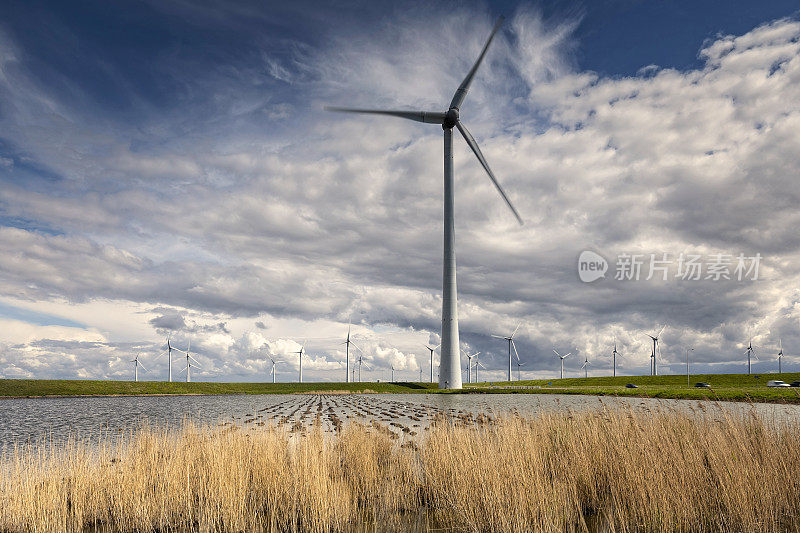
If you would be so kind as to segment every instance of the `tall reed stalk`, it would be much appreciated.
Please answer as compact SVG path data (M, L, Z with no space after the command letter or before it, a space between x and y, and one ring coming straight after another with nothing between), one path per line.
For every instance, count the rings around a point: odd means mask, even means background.
M400 529L403 517L424 507L436 524L464 531L744 531L800 531L800 441L793 426L766 423L752 416L711 420L673 412L635 413L623 409L580 414L550 413L533 418L508 418L486 425L439 423L415 443L402 445L382 431L352 423L334 437L315 429L298 435L268 427L250 431L230 426L222 430L188 424L176 431L142 428L118 444L107 439L91 445L72 440L65 444L36 448L23 445L0 456L0 531L82 531L94 525L110 531L344 531L365 523Z

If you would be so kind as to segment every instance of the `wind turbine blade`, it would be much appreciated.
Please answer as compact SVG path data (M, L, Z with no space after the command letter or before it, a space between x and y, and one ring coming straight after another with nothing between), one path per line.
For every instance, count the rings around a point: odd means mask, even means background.
M660 338L661 335L666 327L666 324L665 324L658 333L655 337L656 338Z
M475 140L463 124L459 121L455 124L487 173L489 177L504 200L516 218L520 225L524 224L524 223L519 214L502 188L491 170Z
M554 348L553 351L557 356L561 357L561 356Z
M191 355L187 356L193 361L199 365L199 361L198 361L193 357Z
M360 352L364 355L366 355L362 349L356 344L352 341L350 341L350 344L353 346Z
M503 336L495 335L492 334L491 337L502 339L507 339L507 338Z
M340 107L332 106L327 106L323 109L327 111L360 114L371 114L397 117L424 123L439 124L443 124L445 117L445 113L441 112L414 111L392 110L384 110Z
M522 322L521 321L515 329L511 336L512 340L513 338L521 326Z
M520 360L515 344L512 339L510 342L516 356L517 361L519 362Z
M571 352L567 353L567 354L562 357L565 358L570 355L571 355Z
M494 26L478 58L456 91L450 104L450 108L459 108L466 96L475 75L493 39L503 22L504 18L501 16L497 21Z

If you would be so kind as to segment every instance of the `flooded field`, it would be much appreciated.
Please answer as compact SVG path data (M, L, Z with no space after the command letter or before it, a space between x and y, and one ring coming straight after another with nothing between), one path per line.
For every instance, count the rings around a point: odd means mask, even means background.
M318 425L325 433L332 433L355 421L373 428L378 423L398 439L418 436L435 420L444 418L467 423L478 423L509 415L532 416L545 412L564 412L602 409L606 407L625 407L636 411L675 410L704 417L719 418L729 414L752 413L766 422L800 421L800 406L794 405L603 397L570 395L474 394L452 395L402 394L305 394L299 395L149 396L133 397L24 398L0 400L0 447L25 442L60 442L70 436L92 440L101 434L129 432L145 424L156 427L178 427L184 421L207 425L235 425L250 427L273 425L296 432Z

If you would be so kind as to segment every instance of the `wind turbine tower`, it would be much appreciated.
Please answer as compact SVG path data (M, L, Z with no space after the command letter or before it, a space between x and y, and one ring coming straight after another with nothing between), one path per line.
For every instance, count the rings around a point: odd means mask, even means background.
M748 375L752 374L751 373L751 356L755 357L757 360L758 358L752 346L752 337L749 341L746 352L745 353L747 356L747 361Z
M471 355L467 351L466 355L468 360L468 383L472 383L471 375L472 376L471 370L472 366L472 359L476 357L481 353L477 352Z
M141 365L144 371L145 370L146 372L146 368L140 363L139 358L140 354L137 353L136 358L130 362L134 362L134 381L138 383L138 367Z
M585 360L581 368L585 370L585 378L588 378L588 366L590 363L590 361L588 359L588 353L585 357Z
M334 111L398 117L424 123L442 125L444 137L444 205L443 274L441 349L441 360L439 376L439 388L461 389L462 384L457 306L457 296L454 215L453 131L453 127L457 128L481 164L496 188L521 225L522 220L495 177L473 137L460 120L460 109L478 69L485 56L491 42L503 21L502 16L494 26L478 58L454 94L447 111L443 112L380 110L336 107L326 107L327 110Z
M166 354L168 355L168 381L173 382L171 351L182 351L178 349L171 346L171 334L167 339L167 350L159 354L156 358L157 359Z
M613 375L615 378L616 374L616 356L617 356L619 352L617 350L616 339L614 342L614 348L612 354L612 363Z
M554 353L559 357L560 361L560 379L563 379L563 360L570 355L571 355L571 352L568 353L564 355L562 355L554 349L553 348Z
M434 354L435 350L441 345L434 346L436 347L431 347L425 344L426 348L430 351L430 382L433 383L434 381L433 375L434 369Z
M350 370L349 359L349 349L352 342L350 338L351 329L351 325L348 323L348 328L346 340L343 344L347 345L346 346L346 382L350 383L350 373L349 368Z
M666 323L661 329L655 336L647 334L647 336L651 338L653 342L653 347L651 355L651 375L657 375L657 354L659 339L666 326Z
M272 375L272 383L275 384L276 380L275 382L276 361L270 357L270 359L272 363L270 374Z
M493 337L506 340L508 344L508 381L511 382L512 380L512 347L515 354L517 352L513 338L521 325L521 322L510 336L506 336L492 335ZM517 353L517 360L519 360L519 357Z
M304 352L304 349L306 342L305 340L300 350L296 352L292 352L298 354L299 358L299 383L303 383L302 376L302 356Z

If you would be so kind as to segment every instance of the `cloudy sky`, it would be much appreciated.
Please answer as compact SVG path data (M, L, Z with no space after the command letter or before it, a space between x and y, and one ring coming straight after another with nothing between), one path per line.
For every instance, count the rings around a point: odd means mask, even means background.
M610 374L613 342L620 348L619 373L648 373L650 334L663 327L660 373L682 373L687 346L697 371L745 371L745 346L752 335L758 372L775 371L779 341L787 354L783 369L800 371L800 56L800 24L795 2L610 0L603 2L412 3L347 1L325 6L298 0L277 8L241 1L67 2L11 1L0 20L0 377L131 379L133 356L140 352L146 379L166 379L165 338L193 349L201 366L192 377L218 381L269 380L269 357L278 360L277 381L296 380L296 350L306 342L305 379L342 380L348 322L369 366L362 379L388 379L391 364L405 381L430 372L426 343L438 343L441 304L442 128L407 121L325 113L324 105L444 110L499 15L507 17L460 112L526 223L518 225L461 139L455 140L456 224L462 348L481 352L484 379L502 379L507 363L506 344L490 336L516 329L523 377L556 377L559 363L552 349L574 354L565 360L566 375L578 375L587 356L594 374ZM578 256L588 249L607 261L606 277L585 283L578 275ZM638 279L624 266L631 257L642 265ZM680 257L700 267L689 277Z

